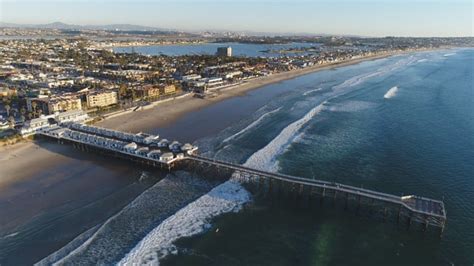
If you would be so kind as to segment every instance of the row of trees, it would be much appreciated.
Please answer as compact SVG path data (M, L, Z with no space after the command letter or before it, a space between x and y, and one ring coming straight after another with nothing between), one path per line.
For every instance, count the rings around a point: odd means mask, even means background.
M24 123L28 117L28 119L32 119L38 117L42 114L42 110L37 108L37 104L33 101L32 104L33 112L28 112L26 108L26 103L22 102L17 98L9 98L5 97L2 99L3 103L3 108L5 109L7 120L11 129L14 127L17 121ZM18 109L11 107L13 106L19 106Z

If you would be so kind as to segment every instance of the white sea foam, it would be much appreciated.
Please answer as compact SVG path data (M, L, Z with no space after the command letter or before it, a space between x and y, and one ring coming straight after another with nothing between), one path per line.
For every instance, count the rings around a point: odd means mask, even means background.
M398 92L399 88L396 86L393 87L386 92L384 96L385 99L389 99L395 97Z
M456 54L457 53L448 53L443 55L444 57L448 57Z
M171 253L176 253L176 248L172 243L182 237L188 237L202 232L210 227L210 222L212 218L223 213L240 211L244 203L250 200L250 193L244 189L237 180L229 180L213 189L208 193L180 210L176 213L165 220L159 226L154 229L131 250L118 264L121 265L159 265L159 259Z
M224 142L228 142L233 139L243 134L256 126L264 119L272 114L277 112L282 109L281 108L281 107L263 114L256 120L243 129L227 138L222 141Z
M298 132L302 127L316 115L323 110L325 101L317 106L312 109L307 113L300 119L292 123L282 130L279 135L275 138L263 148L253 154L246 162L246 166L258 169L269 171L278 171L278 166L276 158L282 152L292 143Z
M374 72L368 73L366 73L352 77L346 80L342 83L333 87L333 90L337 91L348 87L353 87L362 83L369 79L379 76L381 76L404 66L410 65L418 60L418 58L414 56L409 56L409 57L401 59L393 64L386 66L383 67Z
M305 92L304 91L303 96L305 96L314 92L317 92L322 90L324 88L316 88L318 89L313 89Z
M10 234L9 234L5 236L0 237L0 238L4 239L13 237L19 234L19 232L15 232Z
M64 258L80 246L86 241L90 239L93 234L100 228L100 224L99 224L82 233L71 241L69 243L53 253L44 258L40 261L34 264L35 266L39 266L52 265L57 262Z
M416 62L420 62L419 63L428 61L428 59L421 59Z
M337 90L348 87L352 87L358 85L369 79L380 75L384 73L381 71L375 71L377 72L367 73L355 76L351 78L346 80L342 83L333 87L334 90Z

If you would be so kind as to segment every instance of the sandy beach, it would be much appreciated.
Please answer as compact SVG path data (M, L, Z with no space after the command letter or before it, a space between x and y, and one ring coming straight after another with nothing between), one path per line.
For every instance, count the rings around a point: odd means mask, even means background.
M133 112L125 112L106 119L97 123L98 126L106 127L124 131L133 132L145 131L149 129L169 125L181 117L187 114L232 97L243 96L247 92L270 84L279 82L314 72L328 69L356 64L364 61L379 59L400 53L387 53L377 55L364 57L346 61L323 65L318 65L292 71L284 72L250 80L242 84L227 88L218 92L216 97L204 99L193 97L191 94L155 105L147 110L141 110ZM13 184L28 177L33 173L50 165L56 165L70 162L71 159L55 150L62 148L51 144L49 149L42 148L35 142L28 141L9 146L0 147L0 191L3 191Z

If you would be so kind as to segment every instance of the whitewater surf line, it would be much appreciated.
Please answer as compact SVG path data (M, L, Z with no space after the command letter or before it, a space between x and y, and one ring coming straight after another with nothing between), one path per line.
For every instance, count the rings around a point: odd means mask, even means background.
M233 139L243 134L256 126L264 119L272 114L277 112L281 110L282 107L276 109L263 114L256 120L243 129L227 138L222 141L224 142L228 142Z

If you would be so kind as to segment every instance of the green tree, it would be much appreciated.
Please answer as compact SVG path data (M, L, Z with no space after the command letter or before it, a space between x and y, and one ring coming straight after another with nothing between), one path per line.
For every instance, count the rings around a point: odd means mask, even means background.
M36 114L37 103L34 101L32 102L31 103L33 114Z

